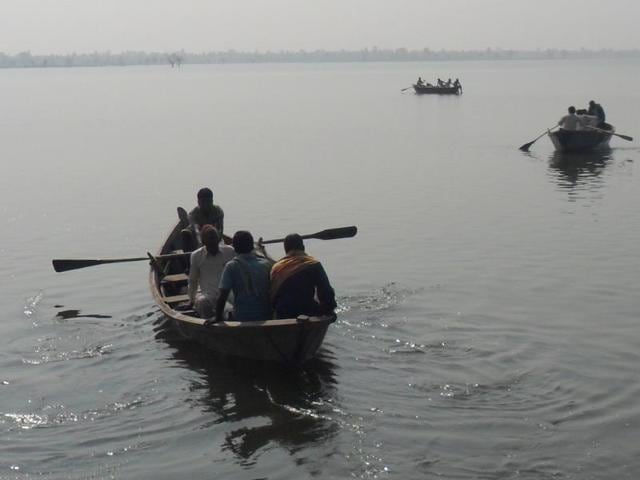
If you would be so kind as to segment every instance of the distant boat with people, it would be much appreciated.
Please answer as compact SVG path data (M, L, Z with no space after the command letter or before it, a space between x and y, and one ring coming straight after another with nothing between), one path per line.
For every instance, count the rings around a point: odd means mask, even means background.
M554 127L547 130L531 141L519 147L521 151L527 151L536 141L544 136L548 135L556 150L560 152L582 152L608 148L612 135L628 141L633 141L633 137L616 133L613 125L607 123L603 107L591 99L588 109L579 110L572 106L568 107L567 112Z
M452 95L450 94L458 95L462 93L462 86L458 78L454 82L450 79L443 81L439 77L434 85L425 81L419 76L417 82L411 87L404 88L401 91L407 90L413 87L416 94L439 94Z
M414 84L413 86L415 93L420 94L452 94L457 95L463 92L462 91L460 86L453 86L449 87L445 86L441 87L437 86L431 86Z

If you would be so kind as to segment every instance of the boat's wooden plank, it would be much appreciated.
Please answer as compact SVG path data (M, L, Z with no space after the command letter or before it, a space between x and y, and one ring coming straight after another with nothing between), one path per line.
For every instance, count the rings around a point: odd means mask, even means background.
M161 297L163 301L169 304L173 304L183 302L185 302L189 300L189 298L187 294L180 294L182 295L177 295L165 297Z
M161 280L162 283L175 283L184 282L188 281L188 276L184 273L180 273L176 274L172 274L164 276Z

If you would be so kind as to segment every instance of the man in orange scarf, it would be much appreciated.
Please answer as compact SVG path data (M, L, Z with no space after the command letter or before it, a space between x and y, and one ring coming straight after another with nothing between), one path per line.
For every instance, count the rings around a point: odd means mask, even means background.
M297 234L289 234L284 241L284 247L286 256L274 264L271 270L271 301L275 310L276 318L294 318L300 315L314 315L331 314L336 307L334 291L330 284L325 271L320 262L305 253L302 237Z

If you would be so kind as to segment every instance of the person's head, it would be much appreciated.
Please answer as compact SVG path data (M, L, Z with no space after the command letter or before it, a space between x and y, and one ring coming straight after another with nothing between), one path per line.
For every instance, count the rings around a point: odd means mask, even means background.
M568 109L569 114L575 114L576 112L576 108L574 106L570 106Z
M286 236L284 242L284 248L286 253L297 250L302 252L305 249L302 237L298 233L294 233Z
M197 194L198 206L202 209L207 209L212 207L213 203L213 193L211 189L204 187L199 190Z
M218 232L216 228L209 224L205 224L201 229L201 239L203 244L210 253L214 254L219 251L219 245L220 237Z
M235 233L232 240L232 244L234 249L237 254L244 254L249 253L253 250L254 246L254 241L252 236L250 232L241 230Z
M593 106L597 103L593 100L590 100L589 103L590 106Z

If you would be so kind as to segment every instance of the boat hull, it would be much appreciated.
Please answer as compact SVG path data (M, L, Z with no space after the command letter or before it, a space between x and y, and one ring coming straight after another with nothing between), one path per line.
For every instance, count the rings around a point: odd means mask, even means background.
M548 134L556 150L566 152L577 152L594 150L608 148L612 135L615 130L612 126L610 131L606 132L601 130L584 130L570 131L561 129L557 131Z
M170 322L170 327L184 339L194 341L220 355L252 360L277 362L289 365L300 365L313 357L323 342L329 325L335 321L336 315L330 315L314 317L300 316L298 318L256 321L227 321L208 324L192 310L185 310L186 291L187 285L185 271L189 255L182 257L168 259L163 265L152 265L149 275L150 288L155 302ZM158 253L162 255L180 250L180 232L183 226L179 223L171 232Z
M461 93L461 88L457 87L449 87L425 86L413 85L416 94L434 94L457 95Z

